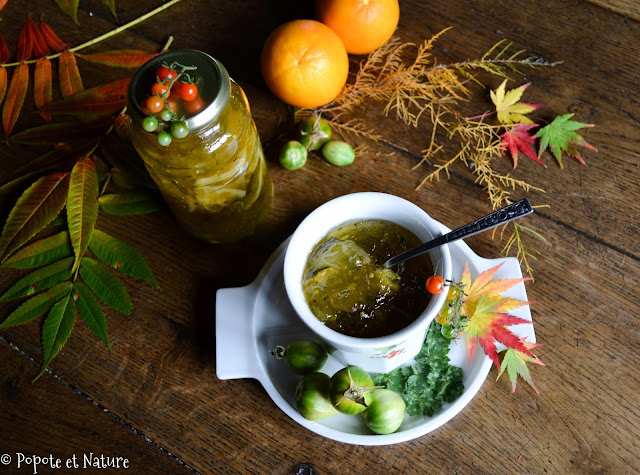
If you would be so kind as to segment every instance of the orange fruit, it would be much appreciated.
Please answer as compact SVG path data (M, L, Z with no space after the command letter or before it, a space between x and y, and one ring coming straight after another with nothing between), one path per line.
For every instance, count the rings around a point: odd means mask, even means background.
M328 26L313 20L294 20L280 26L269 35L263 47L261 58L261 66L263 77L267 85L275 95L285 102L298 107L313 108L327 104L338 96L346 84L349 66L347 52L339 37Z
M316 0L316 15L317 19L335 31L342 40L348 53L355 54L367 54L381 46L392 37L399 20L399 7L398 0Z

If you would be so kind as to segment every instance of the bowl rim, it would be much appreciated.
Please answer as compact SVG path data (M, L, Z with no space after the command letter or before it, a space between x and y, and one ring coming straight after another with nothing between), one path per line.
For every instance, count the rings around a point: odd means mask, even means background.
M285 252L284 265L284 281L287 295L297 315L313 332L328 343L342 350L368 352L372 350L380 350L398 345L418 333L425 332L446 299L446 292L442 292L431 299L424 312L410 324L401 330L385 336L369 338L356 337L343 334L328 327L317 319L308 307L301 284L306 260L310 252L329 231L340 224L359 219L383 219L411 228L402 223L398 223L388 214L381 213L379 208L367 206L368 215L357 215L348 211L355 203L357 210L364 209L363 203L385 204L387 208L395 207L394 212L401 213L398 207L402 207L402 215L406 217L419 217L420 221L416 220L414 224L423 226L422 232L428 232L433 238L442 234L438 223L421 208L406 199L391 194L378 192L357 192L341 196L324 203L309 214L299 225L294 232ZM444 245L432 251L440 255L442 270L439 274L446 280L451 279L452 265L448 245ZM309 235L316 237L309 246ZM304 258L300 259L300 255L305 249ZM415 226L411 231L417 234Z

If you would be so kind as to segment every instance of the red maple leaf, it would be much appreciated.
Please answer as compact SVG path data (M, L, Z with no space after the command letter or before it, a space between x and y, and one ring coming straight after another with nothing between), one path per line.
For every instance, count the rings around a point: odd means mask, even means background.
M481 273L472 283L467 262L463 273L461 282L465 295L463 299L463 312L467 315L469 320L465 330L469 359L472 359L477 343L481 345L485 354L491 358L499 371L501 367L496 348L496 341L508 347L514 349L528 356L534 357L523 341L522 341L506 327L513 325L531 323L530 321L506 313L531 302L501 296L501 294L519 282L529 280L529 278L491 280L504 262Z
M501 135L502 143L501 143L503 152L508 149L513 160L514 169L517 167L519 151L526 156L538 163L546 167L540 159L531 144L535 143L536 139L530 132L531 129L537 127L537 124L526 124L520 123L509 128Z

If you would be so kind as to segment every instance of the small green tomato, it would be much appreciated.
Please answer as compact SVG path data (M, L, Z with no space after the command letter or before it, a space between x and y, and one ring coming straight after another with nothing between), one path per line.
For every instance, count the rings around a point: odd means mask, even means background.
M183 121L176 121L171 124L171 135L176 138L184 138L188 135L189 131L188 125Z
M160 114L161 121L162 120L166 122L170 121L173 117L173 113L168 109L164 109Z
M307 150L300 142L292 140L285 144L281 150L279 159L282 166L289 170L294 170L300 168L306 164L308 154Z
M279 345L274 348L271 353L278 359L284 359L291 370L296 374L303 375L318 371L322 368L328 357L328 353L320 344L315 341L309 340L291 342L286 348Z
M332 138L332 131L328 122L324 119L317 116L302 120L299 127L300 133L300 141L307 150L312 151L319 149Z
M336 166L347 166L354 162L355 158L355 151L348 143L341 141L330 141L324 145L322 149L322 153L325 159L330 163Z
M171 144L172 138L171 134L167 132L162 132L158 134L157 139L158 143L163 146L167 146Z
M158 125L158 120L153 116L149 116L142 120L142 127L145 131L149 132L153 132L157 129Z
M296 406L301 415L306 419L316 421L324 419L339 413L329 399L329 390L330 378L326 374L315 372L304 376L298 384L296 388Z
M366 424L372 431L378 434L389 434L395 432L400 426L404 418L405 408L405 404L401 396L393 391L386 389L375 389L371 391L367 391L364 395L365 402L368 406L367 410L363 413L363 417Z
M330 383L329 396L338 411L347 414L358 414L365 411L367 408L364 398L364 394L368 391L383 387L381 386L375 386L371 377L361 368L354 366L350 366L337 371L331 378Z

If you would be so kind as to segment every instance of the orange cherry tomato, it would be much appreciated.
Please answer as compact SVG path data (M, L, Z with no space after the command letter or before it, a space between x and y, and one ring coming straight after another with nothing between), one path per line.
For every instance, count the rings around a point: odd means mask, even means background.
M429 277L426 281L426 289L429 293L434 294L438 294L443 291L444 285L444 280L441 276L435 275Z
M185 111L189 115L193 115L203 109L205 105L204 100L198 95L193 101L184 102L183 106Z
M151 114L156 114L160 112L164 109L164 103L163 99L157 96L150 96L145 103L146 108L150 111Z

